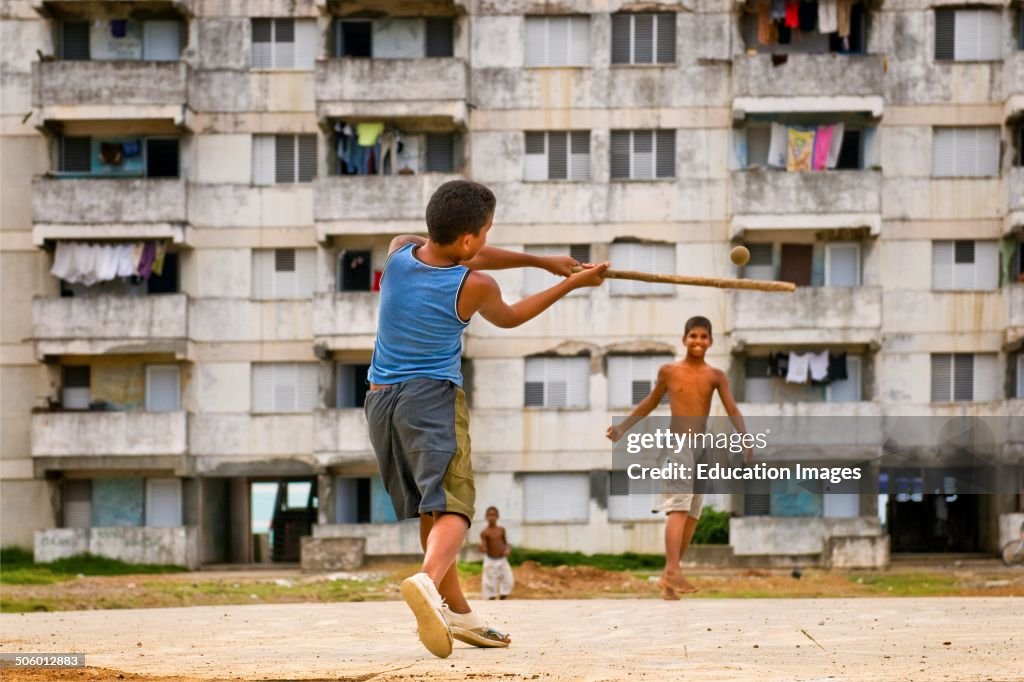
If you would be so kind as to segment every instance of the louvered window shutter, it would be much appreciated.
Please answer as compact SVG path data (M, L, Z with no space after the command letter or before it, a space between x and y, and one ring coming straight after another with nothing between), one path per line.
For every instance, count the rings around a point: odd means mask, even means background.
M611 39L611 64L627 64L631 63L632 47L632 14L612 14Z
M828 384L828 402L855 402L861 400L861 357L848 355L847 360L847 379L834 381Z
M91 517L92 486L91 480L73 479L63 480L63 528L88 528L92 526Z
M296 179L295 169L296 153L296 136L292 135L276 135L274 139L275 143L275 183L294 183Z
M301 70L313 70L317 54L319 50L319 32L315 20L309 19L294 20L295 34L295 57L294 68Z
M587 131L573 131L570 135L570 157L569 178L573 180L582 181L590 180L590 133Z
M251 395L252 413L266 413L275 411L274 387L275 383L274 371L275 365L264 363L252 364L251 375Z
M585 66L589 64L589 33L590 29L588 17L570 17L570 45L569 64L577 66Z
M973 401L992 401L1002 399L1002 378L999 372L998 358L996 354L990 353L981 353L973 355Z
M933 128L933 169L932 174L937 177L952 176L956 174L956 159L957 137L955 128Z
M253 183L257 185L266 185L273 184L275 180L275 135L253 135Z
M654 62L654 16L647 14L640 14L633 17L634 21L633 37L634 45L634 63L639 64L649 64Z
M999 288L999 265L998 242L991 240L975 241L975 272L974 289L979 290L994 290Z
M558 180L567 179L568 175L568 133L562 132L547 132L548 144L548 180Z
M656 132L656 178L671 178L675 176L675 150L676 134L675 130L660 130Z
M90 402L90 387L91 371L88 365L82 366L64 366L63 373L62 406L66 409L88 409Z
M769 243L759 243L755 244L744 244L750 253L750 259L743 269L743 276L749 279L770 280L774 279L773 249L773 245Z
M948 402L952 400L952 376L953 362L952 355L948 354L931 354L931 402Z
M612 179L630 179L630 156L631 136L630 131L611 131L610 142L610 174Z
M934 241L932 245L932 290L950 290L954 288L953 271L953 241Z
M855 287L860 285L859 268L859 257L860 249L858 244L852 243L826 243L827 259L826 286L835 287Z
M180 387L179 368L174 365L155 365L146 367L146 411L155 412L176 411L180 409Z
M525 147L524 180L529 181L541 181L547 179L546 132L525 132Z
M523 521L553 521L574 522L586 521L589 517L590 478L588 473L545 473L541 474L524 474L523 479Z
M547 17L526 17L525 22L525 66L544 66L547 62Z
M452 172L454 168L454 139L452 134L426 134L426 171L431 172Z
M297 136L297 182L303 183L312 181L316 177L317 157L317 135L307 134Z
M953 401L974 401L974 355L959 353L953 355Z
M295 412L309 412L315 409L318 403L318 376L319 368L317 363L297 363L296 368L296 397Z
M295 298L300 299L311 299L316 286L316 251L313 249L300 249L295 251L296 257L295 265L296 275Z
M653 141L653 131L632 131L633 141L632 179L651 179L655 177Z
M89 172L91 168L91 137L67 137L61 139L61 170L68 172Z
M631 492L630 486L631 482L626 471L611 471L609 479L608 515L609 521L628 521L656 519L652 512L657 500L656 495L652 493Z
M657 21L657 63L670 64L676 62L676 49L675 45L676 37L676 14L660 14L656 15Z
M162 478L158 479L146 479L145 523L146 527L177 527L182 525L181 479L175 478Z
M273 42L273 19L253 19L251 24L252 34L251 41L252 51L251 55L252 69L268 69L274 67Z
M569 253L572 258L581 263L590 262L590 244L575 244L569 246Z
M547 17L547 57L545 64L549 66L564 66L569 64L570 56L570 45L571 17Z
M975 281L975 242L968 240L961 240L953 242L952 290L969 290L974 289Z
M770 371L769 358L765 356L746 356L744 363L744 392L743 401L751 403L767 403L773 401L774 393L774 384Z
M999 176L1000 136L1000 129L996 127L981 127L975 129L975 153L974 176Z
M292 69L296 67L295 19L276 19L273 21L274 31L273 51L274 59L273 69Z
M949 9L935 9L935 60L951 60L955 58L955 27L956 23L955 10Z

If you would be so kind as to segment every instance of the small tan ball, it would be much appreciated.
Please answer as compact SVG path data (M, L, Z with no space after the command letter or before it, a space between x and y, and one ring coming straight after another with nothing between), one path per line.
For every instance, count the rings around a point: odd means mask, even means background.
M730 253L730 258L733 263L738 266L743 266L747 264L750 258L750 252L745 246L735 246Z

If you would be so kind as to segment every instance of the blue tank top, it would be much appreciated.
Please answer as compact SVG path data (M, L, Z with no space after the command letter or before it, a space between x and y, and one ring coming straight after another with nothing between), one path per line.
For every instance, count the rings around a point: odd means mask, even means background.
M459 318L456 305L459 293L470 270L463 265L439 267L424 264L413 255L415 244L407 244L394 252L387 261L380 285L380 302L376 339L368 377L372 384L393 384L416 378L430 378L451 381L462 387L461 360L462 342L461 335L468 323Z

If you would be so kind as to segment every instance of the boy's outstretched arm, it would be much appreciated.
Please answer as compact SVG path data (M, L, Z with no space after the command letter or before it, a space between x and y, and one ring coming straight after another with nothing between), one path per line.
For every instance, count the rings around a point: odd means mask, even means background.
M645 397L622 423L608 427L605 435L615 443L638 422L656 408L667 390L667 386L664 375L666 369L662 367L659 372L657 381L649 395Z
M732 395L728 380L724 372L717 370L718 383L717 388L719 395L726 410L737 433L744 434L747 432L742 414L740 412ZM745 464L750 462L752 458L752 449L748 447L744 449L743 459Z
M507 269L521 267L535 267L540 268L559 276L569 276L574 266L583 265L570 256L543 256L508 250L490 246L485 246L471 259L461 264L472 270L490 270Z
M518 326L534 318L568 293L582 287L599 286L603 281L602 274L609 266L608 262L590 267L571 275L554 286L509 305L502 298L500 288L493 278L480 272L471 272L466 280L459 304L460 313L469 313L480 312L484 319L501 328L510 328ZM463 319L468 319L468 315L464 315Z

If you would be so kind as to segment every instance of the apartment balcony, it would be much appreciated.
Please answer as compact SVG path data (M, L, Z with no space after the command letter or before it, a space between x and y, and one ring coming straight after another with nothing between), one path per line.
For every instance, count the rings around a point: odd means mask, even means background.
M345 408L318 410L314 413L314 454L319 464L325 467L348 465L373 465L376 461L369 438L365 414L362 408Z
M734 91L737 98L810 98L816 100L827 98L882 97L885 71L883 55L846 55L827 53L823 54L788 54L785 62L777 66L773 65L773 56L769 54L738 55L733 58ZM864 105L851 102L851 110L858 110Z
M390 234L404 232L422 232L425 207L435 189L445 182L464 177L459 174L437 173L424 173L411 175L373 176L333 176L317 179L314 183L314 215L318 241L325 241L334 235L355 235Z
M467 117L468 67L464 60L455 58L386 59L334 58L318 61L315 68L315 94L318 118L372 117L376 118L411 117L443 118L463 125Z
M85 9L95 7L95 0L31 0L28 4L42 16L48 18L61 14L81 15ZM184 16L194 16L193 8L195 0L148 0L144 3L148 8L157 9L171 9ZM129 7L140 4L137 0L106 0L105 4L109 6L115 6Z
M308 475L316 472L317 468L313 458L313 416L312 412L263 414L239 413L207 413L191 415L188 428L189 450L194 459L194 468L199 473L209 473L259 475Z
M60 178L47 176L33 178L32 186L33 242L41 246L46 240L65 239L170 239L176 243L183 243L185 236L184 224L187 220L185 180L178 178L161 179L137 178L116 179L108 178Z
M189 65L183 61L170 62L135 60L85 61L59 60L32 63L33 102L38 122L78 120L170 120L180 126L184 126L188 99Z
M156 353L164 354L173 353L176 358L183 359L188 356L187 311L188 301L184 294L126 297L107 296L87 297L35 298L32 303L32 333L37 358L41 360L48 356Z
M862 344L881 343L880 331L882 323L882 291L880 287L839 288L835 287L803 287L790 294L739 290L730 290L731 329L734 340L749 345L820 344Z
M1006 175L1007 209L1003 231L1005 235L1022 231L1024 227L1024 166L1017 166L1010 168Z
M879 235L881 224L882 174L877 170L822 171L801 173L759 169L732 172L732 236L740 236L747 230L868 228L873 235Z
M318 344L322 344L331 350L356 350L372 348L376 334L379 305L379 292L322 292L315 294L313 305L313 334Z
M37 458L37 468L120 468L172 466L176 469L182 469L183 458L187 453L187 417L185 412L143 412L66 411L34 413L31 418L31 457Z

